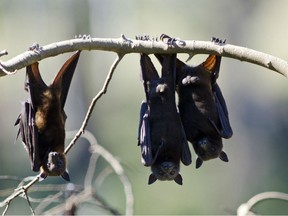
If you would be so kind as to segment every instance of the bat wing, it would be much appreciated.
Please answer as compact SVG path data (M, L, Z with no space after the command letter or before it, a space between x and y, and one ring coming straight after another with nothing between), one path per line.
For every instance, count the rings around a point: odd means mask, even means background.
M214 95L218 113L219 118L221 125L221 131L220 129L221 135L222 137L227 139L233 136L233 131L229 121L228 110L223 96L220 88L216 82L212 87L212 90Z
M220 88L216 81L219 76L221 59L221 56L213 55L209 55L207 59L202 64L205 69L211 72L211 78L212 92L213 92L216 105L219 119L220 120L221 128L217 128L216 124L213 122L211 122L212 124L222 137L227 139L231 137L233 134L232 128L229 121L228 111L225 100L222 93ZM218 39L221 43L222 45L222 41ZM223 45L225 42L224 40Z
M183 164L187 166L191 164L192 163L191 154L188 144L186 137L186 135L183 127L181 123L182 131L183 140L182 143L182 151L181 160Z
M39 154L38 143L38 134L34 119L35 113L31 104L28 100L27 102L24 103L23 109L15 123L15 125L19 125L19 130L17 135L17 139L20 133L21 137L21 138L24 145L29 155L32 170L36 172L40 170Z
M61 93L61 101L62 109L64 108L66 100L70 86L73 76L74 72L76 68L81 51L78 51L68 59L64 64L60 70L57 74L53 82L52 86L58 89Z
M24 104L22 111L16 120L15 125L19 125L19 130L17 136L21 135L22 141L29 155L32 170L36 172L40 170L39 152L38 137L38 132L37 128L35 124L35 114L39 105L41 105L42 101L41 94L48 88L42 79L39 70L38 65L38 61L26 67L26 78L25 89L29 92L30 98Z
M140 117L138 135L138 146L139 144L141 148L142 162L145 166L151 166L154 162L153 155L152 155L151 136L150 132L149 115L148 106L146 102L142 102L141 108L140 111Z

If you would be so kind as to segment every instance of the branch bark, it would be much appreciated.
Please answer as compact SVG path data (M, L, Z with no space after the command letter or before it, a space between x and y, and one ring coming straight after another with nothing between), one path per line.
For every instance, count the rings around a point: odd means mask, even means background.
M13 74L18 70L43 59L61 54L78 50L98 50L114 52L124 55L130 53L145 53L149 54L154 53L186 53L195 55L196 54L217 54L222 56L244 61L261 66L286 76L288 75L288 63L284 60L271 55L248 48L227 44L223 46L220 46L212 42L202 41L193 41L176 40L172 47L160 41L145 41L128 39L123 34L121 38L111 39L86 37L57 42L27 51L11 59L4 62L0 62L0 76L3 76Z

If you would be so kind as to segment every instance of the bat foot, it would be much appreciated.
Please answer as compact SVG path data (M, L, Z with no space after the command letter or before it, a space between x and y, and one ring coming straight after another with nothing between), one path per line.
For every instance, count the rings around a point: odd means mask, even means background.
M30 51L34 51L34 52L39 54L42 49L42 48L39 44L35 42L36 43L34 43L27 49Z
M165 34L161 34L160 39L161 41L165 43L169 46L172 47L170 46L177 45L182 46L182 47L186 45L185 41L181 40L177 38L173 38Z
M211 41L215 43L216 44L221 45L225 45L226 41L226 39L221 39L216 37L212 37Z
M78 34L80 35L75 35L75 39L80 39L87 40L85 39L90 40L91 38L91 36L90 35L82 34L84 35Z

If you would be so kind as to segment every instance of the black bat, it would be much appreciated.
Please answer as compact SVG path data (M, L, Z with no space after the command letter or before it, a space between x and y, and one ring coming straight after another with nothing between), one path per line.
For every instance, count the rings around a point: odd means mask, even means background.
M191 164L191 155L186 137L176 105L175 100L175 71L176 54L172 55L163 55L162 70L162 74L160 78L149 56L145 54L141 54L140 62L141 66L143 81L146 97L146 102L142 102L140 114L140 118L138 140L138 145L141 145L142 163L146 166L151 166L152 173L149 177L148 184L152 184L157 180L173 180L182 186L182 178L179 173L180 165L180 159L185 166Z
M64 111L64 107L67 96L72 78L80 55L80 50L66 61L56 76L52 84L48 86L45 84L41 77L38 66L38 62L32 64L26 67L26 79L25 88L29 93L30 97L24 104L23 110L18 117L14 125L19 125L17 137L20 135L25 148L28 152L31 164L31 169L35 172L39 172L41 169L41 180L45 179L48 176L57 176L61 175L65 180L69 181L70 179L69 175L66 169L66 158L64 153L65 143L65 122L67 117Z
M223 161L228 162L228 158L226 154L223 150L222 138L230 138L233 134L233 133L229 120L227 107L221 91L216 81L219 75L220 70L221 56L215 55L209 55L207 59L201 64L195 67L189 66L178 59L176 63L177 79L177 90L179 98L179 102L178 106L186 136L189 142L191 142L198 157L196 161L196 168L198 168L202 165L203 161L219 157ZM173 43L178 39L174 39L164 34L159 38L169 44ZM225 42L217 38L212 38L212 42L221 45L225 44ZM163 61L163 56L155 54L160 62Z

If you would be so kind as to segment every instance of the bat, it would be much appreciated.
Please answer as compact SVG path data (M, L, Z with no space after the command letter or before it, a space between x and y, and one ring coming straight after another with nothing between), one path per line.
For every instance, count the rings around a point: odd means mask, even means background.
M152 173L149 177L148 184L154 183L157 179L162 181L167 180L174 180L177 184L182 185L183 182L182 177L179 173L180 169L180 159L185 166L191 164L191 155L188 144L175 101L175 75L176 69L175 65L176 61L176 54L172 55L163 55L162 70L162 74L160 78L149 56L145 54L140 54L140 62L144 87L146 97L146 101L142 103L140 111L140 118L138 136L138 144L141 148L142 163L146 166L150 166Z
M63 176L61 177L69 182L70 178L66 166L66 158L64 153L65 143L65 122L67 117L64 110L64 107L72 78L80 55L80 51L78 51L66 61L56 76L52 84L47 86L41 77L38 66L38 62L32 64L26 67L26 76L25 89L29 92L30 97L24 104L22 111L15 122L15 126L19 124L19 128L16 139L21 135L21 140L29 155L31 165L31 169L35 172L41 171L40 180L44 179L48 176Z
M230 138L233 134L233 132L229 121L228 110L220 88L216 81L219 76L220 69L221 57L213 54L208 56L208 58L201 64L195 67L189 66L178 59L176 61L177 87L177 91L179 99L178 106L186 136L189 142L191 142L198 157L196 161L196 168L200 167L204 161L219 157L223 161L228 162L228 157L223 150L222 138ZM178 39L174 39L162 33L160 40L165 41L169 44L173 43ZM212 38L212 42L221 45L225 45L225 40L221 40L217 38ZM156 56L160 62L163 61L163 56L156 53Z

